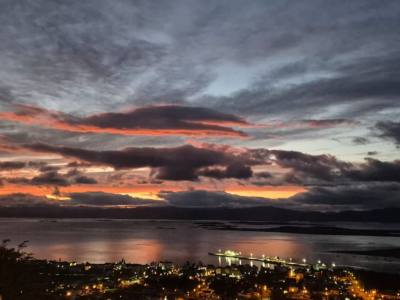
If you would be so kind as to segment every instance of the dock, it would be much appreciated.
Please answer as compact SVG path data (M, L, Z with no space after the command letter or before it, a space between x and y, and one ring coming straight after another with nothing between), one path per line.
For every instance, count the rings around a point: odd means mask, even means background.
M293 261L292 259L286 260L278 257L274 257L262 255L262 257L256 257L251 254L248 256L242 255L241 252L236 252L231 250L227 250L225 251L211 252L207 253L212 256L222 257L234 259L244 260L251 261L255 261L272 264L279 265L284 265L292 267L299 267L308 268L312 266L312 264L308 264L304 258L301 262ZM324 264L320 264L320 267L324 267L326 265Z

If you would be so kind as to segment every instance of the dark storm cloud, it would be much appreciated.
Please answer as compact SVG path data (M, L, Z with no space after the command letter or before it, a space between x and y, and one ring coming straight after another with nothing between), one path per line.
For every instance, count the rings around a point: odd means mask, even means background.
M43 173L50 172L56 172L61 168L58 166L49 165L45 165L41 167L40 166L39 171Z
M210 109L198 107L170 106L155 106L140 108L128 113L111 113L92 116L77 122L78 124L95 126L101 128L136 129L134 128L161 130L186 130L195 132L198 131L210 132L208 134L219 131L221 135L226 134L241 134L229 128L224 128L224 123L240 126L244 126L249 125L246 121L234 115L221 113ZM214 123L217 125L210 125Z
M212 192L200 190L183 192L167 193L163 195L166 201L171 205L181 207L200 207L204 208L211 207L243 207L272 206L284 208L293 208L303 210L323 210L330 211L335 210L358 209L373 209L385 207L400 207L400 184L396 183L371 183L367 184L359 184L329 187L315 187L309 190L286 199L273 199L239 196L221 192Z
M256 177L265 178L271 178L274 176L269 172L263 171L265 172L258 172L254 174Z
M46 162L34 161L4 161L0 162L0 171L8 171L21 169L26 168L30 168L37 169L41 170L41 169L46 167L50 167L51 166L46 166Z
M366 158L366 163L362 164L359 168L348 168L343 170L343 174L349 178L356 181L389 181L400 182L400 161L385 162L370 158Z
M85 167L90 167L91 165L90 163L82 161L72 161L74 162L70 162L66 165L68 166L66 167L75 168L76 171L76 168Z
M99 192L89 192L85 193L72 193L68 195L69 200L64 200L61 202L51 200L45 197L35 196L27 194L21 194L0 195L0 207L19 207L23 208L26 207L39 206L48 207L61 206L65 207L76 206L108 207L117 206L141 206L164 205L166 202L131 197L126 195L115 194ZM59 196L59 192L57 191L54 193Z
M155 179L164 180L177 180L175 181L184 180L188 180L192 181L198 179L198 174L196 174L196 169L190 166L179 165L175 165L173 164L169 166L163 166L152 170L152 174L151 174Z
M355 137L352 141L354 144L359 145L365 145L369 143L370 142L367 138L363 137Z
M73 193L69 194L70 200L66 203L69 205L75 205L98 206L137 206L148 205L161 204L162 201L149 200L138 198L134 198L127 195L122 195L100 192L89 192L85 193Z
M69 194L70 199L59 202L42 197L34 196L26 194L15 194L0 196L0 207L19 207L23 208L35 206L41 206L46 207L63 205L63 207L80 206L102 207L123 206L161 206L168 205L178 207L205 208L219 208L223 207L232 208L258 207L263 206L270 206L303 210L323 210L328 211L337 210L360 209L366 210L387 207L400 207L400 185L397 183L369 183L368 185L362 184L357 184L344 186L326 187L315 187L306 192L291 197L287 199L273 199L249 197L234 195L228 193L199 190L180 192L163 192L159 194L165 201L134 198L126 195L122 195L99 192L75 193Z
M41 174L41 175L34 177L30 180L30 184L37 185L66 186L70 185L70 182L63 176L56 172L52 171Z
M251 126L245 120L234 115L221 113L212 109L197 107L189 107L172 105L152 106L139 108L127 112L117 113L105 113L87 116L88 117L79 117L68 114L47 110L39 107L24 105L15 105L16 111L0 113L0 118L3 120L11 121L66 131L88 133L107 133L125 135L194 135L207 136L211 135L230 136L245 136L245 134L228 126Z
M22 209L25 207L40 206L44 206L51 205L51 202L47 199L43 197L34 196L29 194L17 193L13 194L5 195L0 195L0 207L21 207Z
M276 163L282 167L292 169L296 172L311 177L329 181L333 180L337 176L337 172L347 168L352 164L338 160L337 158L331 155L311 155L296 151L270 150L270 155L276 156Z
M5 182L13 184L27 185L48 186L52 186L56 187L61 186L69 186L74 183L79 184L95 184L98 182L93 178L80 174L80 172L70 172L70 171L66 174L62 174L58 173L59 168L54 168L51 166L47 166L40 169L41 173L38 175L31 178L19 177L15 177L5 178L1 179Z
M366 158L364 163L354 163L340 160L331 155L312 155L296 151L260 149L243 149L236 153L232 147L208 144L203 147L196 147L191 145L169 148L128 148L116 151L95 151L76 148L62 147L56 147L44 144L34 144L24 146L34 151L54 153L76 158L93 163L109 165L119 169L149 167L153 169L152 174L156 179L175 180L195 180L200 176L216 178L230 178L245 179L253 176L252 166L276 164L288 171L283 177L281 184L288 183L305 184L332 183L343 183L351 181L367 181L400 182L400 161L384 162L376 159ZM266 178L269 183L273 182Z
M90 177L84 176L80 175L82 176L79 176L74 179L75 183L80 184L95 184L98 182L95 179Z
M307 192L293 196L292 199L294 202L306 205L312 205L316 206L321 205L335 209L347 209L351 208L364 209L370 209L386 207L400 207L400 184L396 183L369 183L367 184L362 184L346 186L324 187L316 187Z
M308 179L313 179L319 181L323 181L335 183L343 183L347 181L362 182L368 181L393 182L400 182L400 161L386 162L370 158L365 158L365 163L353 163L340 160L333 156L329 155L311 155L294 151L271 150L272 155L276 155L276 163L283 167L294 170L286 176L286 180L293 183L306 184Z
M245 166L257 164L256 158L249 156L235 155L231 153L188 145L170 148L127 148L123 150L115 151L93 151L76 148L62 147L56 147L44 144L26 145L27 148L35 151L55 153L70 157L76 158L93 163L109 165L119 169L148 167L153 168L153 174L156 179L183 180L193 180L200 176L207 176L207 172L202 171L203 168L214 166L226 166L225 177L236 177L241 178L246 177L250 170Z
M25 167L26 165L26 163L25 162L15 161L6 161L4 162L0 162L0 171L2 170L6 170L21 169Z
M400 182L400 162L396 160L391 162L386 162L370 158L365 158L365 163L354 163L340 160L333 156L329 155L311 155L295 151L269 150L269 159L273 160L278 165L292 170L283 177L282 183L309 184L322 184L326 183L337 184L346 184L349 182L365 182L369 181L384 182ZM274 184L274 181L269 182Z
M367 155L370 156L374 156L378 154L380 152L374 151L371 151L367 152Z
M206 168L198 172L198 175L208 177L219 179L228 178L246 179L252 177L253 173L251 168L248 166L241 163L235 163L228 165L225 169L215 168Z
M255 198L238 196L229 194L222 192L212 192L201 190L193 191L171 193L167 193L164 195L167 202L171 205L179 207L200 207L204 208L209 207L249 207L271 205L274 200L259 198Z
M221 163L228 160L224 153L207 149L199 148L189 145L172 148L127 148L123 150L109 151L95 151L76 148L62 147L57 147L44 144L35 144L26 146L30 149L43 152L56 153L67 156L75 157L86 161L110 165L116 168L137 168L149 166L150 167L159 167L171 165L177 165L184 160L188 168L192 167L199 167Z
M396 122L386 121L384 122L379 122L376 124L376 128L381 131L381 135L382 137L390 139L395 142L397 146L400 146L400 122Z

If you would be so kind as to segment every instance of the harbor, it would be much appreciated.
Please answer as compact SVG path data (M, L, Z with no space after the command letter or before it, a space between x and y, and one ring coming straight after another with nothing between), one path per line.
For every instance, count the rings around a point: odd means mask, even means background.
M227 258L228 263L230 263L232 259L239 260L239 262L242 260L253 262L254 261L261 262L265 264L281 265L289 267L295 267L310 268L312 267L316 269L324 269L328 267L326 264L319 261L315 264L307 263L307 260L304 258L299 262L291 258L285 259L281 258L277 256L273 257L264 255L264 254L260 257L253 256L251 252L249 256L248 256L236 251L230 250L221 251L221 249L216 252L209 252L208 254L212 256L221 257ZM336 265L335 263L331 263L330 267L334 268Z

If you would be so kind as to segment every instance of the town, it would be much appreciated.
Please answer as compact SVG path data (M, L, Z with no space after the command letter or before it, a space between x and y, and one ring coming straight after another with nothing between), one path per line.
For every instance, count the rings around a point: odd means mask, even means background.
M358 276L359 272L348 268L325 264L319 261L314 264L306 263L303 259L299 264L292 260L264 257L269 263L261 262L259 266L253 262L263 260L255 258L246 263L236 257L242 254L230 250L211 253L224 261L216 266L199 263L187 263L178 267L171 262L157 262L145 265L128 263L123 260L115 263L98 264L40 260L33 259L19 249L8 248L3 244L0 250L0 299L5 300L32 299L72 299L76 300L95 299L113 300L120 299L400 299L400 285L392 284L381 290L365 286ZM391 280L380 279L387 283Z

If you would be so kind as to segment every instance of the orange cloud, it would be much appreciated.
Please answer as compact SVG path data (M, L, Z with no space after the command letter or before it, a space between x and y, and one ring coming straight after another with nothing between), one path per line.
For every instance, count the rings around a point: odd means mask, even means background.
M225 189L225 192L231 194L240 196L253 197L257 197L273 199L282 199L291 197L299 193L302 193L308 191L304 187L298 186L267 186L263 187L251 186L237 186L235 187L229 187Z
M152 106L140 108L131 111L119 113L105 113L86 116L88 117L78 117L37 107L25 105L16 105L16 112L0 112L0 119L20 123L71 132L92 133L101 133L121 135L173 135L196 136L204 137L209 136L246 137L245 133L234 129L231 127L246 127L253 126L244 120L234 115L226 114L209 109L197 107L187 107L171 105L159 106Z
M8 185L0 186L0 195L5 195L19 193L30 194L36 196L40 196L52 198L56 200L66 200L69 194L73 193L100 192L127 195L140 198L158 200L162 200L160 194L165 191L172 192L180 192L188 190L188 186L184 185L148 184L150 185L120 186L110 186L98 184L90 185L73 185L64 187L57 189L57 195L54 197L54 188L50 186L37 186L12 184ZM298 186L268 186L264 187L231 185L221 189L230 194L249 197L257 197L273 199L287 198L299 193L306 192L305 188ZM214 191L216 190L206 185L197 185L195 188L201 190Z

